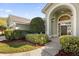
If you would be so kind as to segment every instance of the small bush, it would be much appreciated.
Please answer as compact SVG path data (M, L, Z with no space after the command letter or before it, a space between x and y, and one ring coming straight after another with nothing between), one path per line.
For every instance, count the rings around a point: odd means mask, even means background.
M43 45L47 43L48 41L48 36L44 34L27 34L26 36L26 40L27 40L33 43Z
M60 39L60 44L62 45L62 49L66 52L69 52L73 54L74 55L79 55L79 37L72 36L68 35L64 35L66 36L61 36Z
M24 37L24 33L23 32L25 31L19 30L14 30L13 35L14 35L14 39L22 39Z
M11 40L13 40L14 36L13 35L13 30L9 29L6 29L4 32L4 34L6 38L6 39Z
M31 33L30 31L22 30L15 30L13 31L14 39L24 39L26 34Z
M0 25L0 36L3 36L4 34L4 30L6 30L6 26L2 25Z

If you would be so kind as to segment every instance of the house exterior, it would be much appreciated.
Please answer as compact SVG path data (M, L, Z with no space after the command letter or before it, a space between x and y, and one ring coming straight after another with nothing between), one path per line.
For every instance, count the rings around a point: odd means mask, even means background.
M79 3L50 3L46 4L46 5L42 10L42 11L45 15L46 22L45 20L46 24L45 22L46 28L45 26L46 30L47 31L45 31L48 36L50 37L54 36L52 37L57 37L63 35L68 35L79 36Z
M27 30L28 32L29 28L30 20L25 18L12 15L10 15L7 20L7 23L8 27L12 28L10 29L19 30Z

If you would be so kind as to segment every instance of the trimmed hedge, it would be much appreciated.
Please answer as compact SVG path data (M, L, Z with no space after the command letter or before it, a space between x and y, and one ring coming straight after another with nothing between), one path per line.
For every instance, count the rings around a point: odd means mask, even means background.
M62 48L65 52L69 52L73 54L74 55L79 55L79 37L78 37L67 35L63 36L61 36L60 39L60 43L62 47Z
M31 42L36 44L43 45L47 43L48 43L49 39L48 41L48 36L45 34L27 34L25 38L27 38L25 39Z
M20 39L25 38L25 35L32 32L24 30L14 30L8 29L4 31L5 33L5 37L9 40Z

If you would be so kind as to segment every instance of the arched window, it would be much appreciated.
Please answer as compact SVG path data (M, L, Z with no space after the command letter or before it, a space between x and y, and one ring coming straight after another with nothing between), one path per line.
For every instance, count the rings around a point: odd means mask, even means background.
M70 16L66 15L64 15L60 17L59 20L59 21L70 20Z

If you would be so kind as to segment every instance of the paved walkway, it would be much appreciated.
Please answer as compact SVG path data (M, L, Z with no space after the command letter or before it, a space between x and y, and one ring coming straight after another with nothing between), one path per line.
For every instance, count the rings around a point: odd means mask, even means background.
M53 56L59 52L60 48L60 43L58 38L51 38L51 42L47 44L46 45L46 46L43 51L42 54L44 56Z

